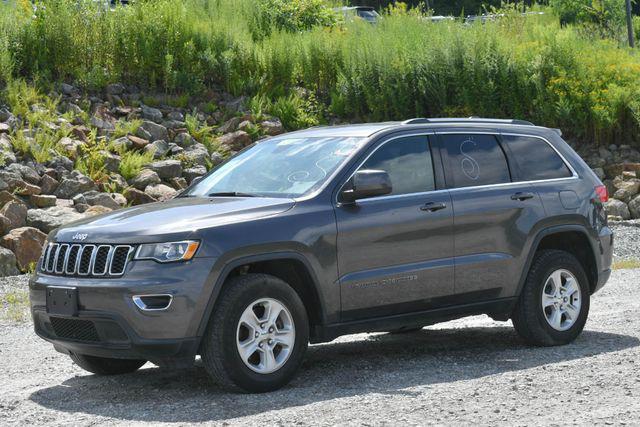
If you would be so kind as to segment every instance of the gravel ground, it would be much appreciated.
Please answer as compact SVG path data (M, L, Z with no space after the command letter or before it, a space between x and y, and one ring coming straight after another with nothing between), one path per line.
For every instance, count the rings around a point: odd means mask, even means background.
M186 424L195 423L263 425L330 425L463 424L486 425L504 424L581 425L604 424L640 424L640 315L640 270L617 270L608 285L593 298L590 318L585 331L577 341L567 346L552 348L529 348L523 345L508 322L495 322L484 316L472 317L431 327L409 334L362 334L343 337L331 343L311 347L301 372L293 382L283 390L263 395L241 395L227 394L210 382L201 366L179 371L164 370L149 364L137 373L115 377L98 377L84 372L45 342L35 337L29 324L0 323L0 425L76 425ZM25 278L13 278L5 283L5 287L24 284Z
M614 233L614 257L619 260L628 259L640 259L640 221L637 220L624 223L618 223L612 226Z

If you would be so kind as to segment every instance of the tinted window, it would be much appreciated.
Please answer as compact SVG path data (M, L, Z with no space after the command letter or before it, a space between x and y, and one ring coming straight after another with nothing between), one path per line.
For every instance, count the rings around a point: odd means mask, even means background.
M464 187L505 183L510 182L510 174L505 155L494 136L489 135L456 134L442 136L448 155L448 163L447 178L449 186L458 188Z
M435 190L433 167L427 136L416 136L392 140L376 150L360 169L384 170L388 173L392 184L392 195L405 194Z
M573 175L564 162L557 153L548 143L541 139L537 138L521 136L503 136L505 147L509 150L518 170L518 178L522 181L528 181L569 177Z

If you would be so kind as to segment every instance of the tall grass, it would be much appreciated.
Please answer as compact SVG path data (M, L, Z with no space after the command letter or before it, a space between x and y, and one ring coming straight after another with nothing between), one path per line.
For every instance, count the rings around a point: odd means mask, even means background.
M221 87L235 94L251 95L253 108L263 113L281 114L288 129L312 125L333 116L356 121L400 119L416 116L463 116L516 117L563 129L569 136L591 143L640 143L640 57L616 42L587 37L577 26L562 27L552 14L524 19L515 14L499 21L468 26L455 22L433 24L413 15L388 16L376 26L358 22L329 27L316 26L307 31L288 31L275 26L267 32L256 25L258 9L252 0L171 0L141 1L106 12L90 0L47 0L34 13L27 7L5 7L0 22L0 47L9 47L0 51L0 80L20 76L42 81L69 80L97 90L111 82L120 81L173 94L200 94L204 89Z

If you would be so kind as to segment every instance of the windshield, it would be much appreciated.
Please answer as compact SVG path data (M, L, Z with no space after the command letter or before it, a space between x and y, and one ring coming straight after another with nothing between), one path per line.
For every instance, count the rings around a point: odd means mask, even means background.
M365 138L345 137L305 137L286 136L271 139L261 142L234 157L213 171L190 189L182 196L198 196L225 195L277 197L299 197L319 188L338 167L356 150L363 144Z

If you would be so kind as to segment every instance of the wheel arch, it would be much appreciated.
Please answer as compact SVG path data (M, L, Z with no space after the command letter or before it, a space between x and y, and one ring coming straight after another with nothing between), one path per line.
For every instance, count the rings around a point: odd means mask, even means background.
M567 225L551 226L540 231L536 236L527 257L526 263L519 281L518 286L517 296L519 296L522 290L536 253L540 250L549 249L559 249L570 253L576 257L582 265L588 278L590 293L593 293L597 285L600 268L600 262L597 253L598 249L595 245L594 239L590 237L587 229L582 225Z
M204 334L219 296L229 278L240 274L255 273L269 274L279 278L289 284L301 298L309 317L310 335L312 342L319 326L325 323L325 316L324 303L318 290L319 282L311 265L304 255L296 252L271 252L273 253L257 254L240 257L226 263L216 281L196 334L201 338Z

